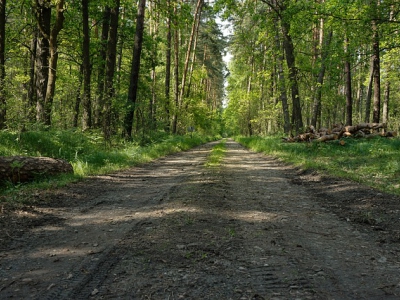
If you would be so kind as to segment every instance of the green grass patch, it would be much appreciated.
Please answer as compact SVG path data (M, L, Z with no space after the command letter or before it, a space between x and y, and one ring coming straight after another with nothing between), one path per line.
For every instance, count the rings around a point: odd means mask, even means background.
M400 162L399 158L400 146L400 140L396 138L391 139L378 137L365 139L344 138L345 143L342 147L337 141L333 141L325 143L288 143L282 142L280 137L276 136L268 137L239 137L235 139L245 146L255 151L275 156L286 162L305 169L313 169L326 172L331 175L353 180L376 188L384 191L400 195Z
M206 167L218 167L221 163L225 155L226 149L226 147L225 140L223 140L212 148L210 155L207 158L207 160L205 164Z
M147 162L166 155L186 150L215 139L214 137L201 136L197 134L182 136L169 135L161 133L150 137L142 138L129 142L117 138L110 143L105 143L100 132L83 133L71 130L65 131L32 131L20 133L5 131L0 132L0 156L13 156L17 155L30 156L43 156L64 159L71 163L74 169L74 174L42 179L34 183L14 185L5 183L0 190L0 195L12 195L19 191L34 189L43 189L60 186L87 176L105 174L134 166L138 164Z

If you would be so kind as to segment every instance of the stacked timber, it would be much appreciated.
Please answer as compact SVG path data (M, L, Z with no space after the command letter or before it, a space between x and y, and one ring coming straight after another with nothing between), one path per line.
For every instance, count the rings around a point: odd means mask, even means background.
M386 131L386 123L361 123L356 125L350 126L345 126L342 124L336 124L330 129L322 128L317 131L315 130L314 126L308 126L305 132L293 137L283 138L284 141L289 142L324 142L333 140L337 140L343 137L375 137L373 136L392 137L397 136L397 133L393 131ZM378 132L380 128L382 132Z

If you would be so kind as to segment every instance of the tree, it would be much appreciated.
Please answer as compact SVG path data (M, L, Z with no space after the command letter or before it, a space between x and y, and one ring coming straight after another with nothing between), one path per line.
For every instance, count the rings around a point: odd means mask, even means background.
M104 105L103 101L105 89L105 72L107 55L108 39L110 28L111 9L107 4L103 11L102 20L102 27L100 40L99 55L98 72L97 93L94 105L95 106L94 113L94 123L96 127L99 127L102 120L102 113L104 109Z
M232 1L217 1L234 21L234 34L232 39L233 59L229 83L236 86L229 89L229 112L240 118L251 120L251 128L254 133L261 133L263 118L261 111L268 113L283 130L287 133L287 112L290 107L291 124L296 131L301 129L302 121L317 127L329 127L336 123L352 124L355 118L361 121L361 108L369 118L369 95L374 95L374 122L379 122L380 104L380 70L384 70L385 80L390 80L390 93L394 92L393 83L394 67L398 64L388 60L390 51L398 48L400 44L398 37L398 6L392 1L365 0L360 2L327 0L304 1L282 0L243 1L235 7ZM252 88L253 100L240 101L232 93L248 90L248 76L251 76L252 85L260 87L260 92ZM353 102L354 92L351 86L355 79L358 84L357 98L355 103L357 115L353 111ZM241 120L237 120L236 124L244 134L249 131L249 125ZM280 112L276 114L268 103L273 103L272 98L279 104ZM362 87L367 85L371 73L370 93L364 93ZM372 73L365 67L370 57L373 64ZM291 93L291 97L285 106L285 93ZM280 57L287 59L284 66ZM278 56L282 47L284 56ZM392 115L398 112L389 109ZM243 31L247 37L242 40ZM270 89L264 89L269 83ZM390 106L395 105L390 100ZM379 66L383 62L385 67ZM286 75L288 80L283 80Z
M322 93L322 89L324 82L324 76L325 78L327 60L329 52L329 47L332 39L333 33L333 28L330 29L327 37L325 36L324 31L324 25L325 23L322 18L320 22L320 27L318 31L319 37L320 59L321 60L320 69L318 73L316 84L316 92L314 97L313 112L312 111L311 125L317 128L317 123L320 123L321 119Z
M166 28L167 32L166 39L166 52L165 57L166 55L165 70L165 97L166 101L165 102L166 124L166 131L169 132L170 130L170 97L171 75L171 55L172 39L172 35L171 20L172 16L171 5L170 0L167 0L167 19Z
M372 50L373 82L374 97L373 106L373 123L379 123L380 119L380 101L381 103L380 96L381 92L380 83L380 42L377 22L378 16L378 7L381 0L371 0L371 6L373 11L372 14L372 34L373 32L372 41Z
M7 2L7 19L12 20L13 26L9 26L6 20L0 24L5 26L5 47L4 74L8 77L0 83L6 97L7 117L6 124L10 129L27 130L38 128L35 123L46 124L46 128L66 129L74 126L84 130L101 127L107 140L119 129L125 129L126 99L131 81L129 72L124 71L132 67L132 61L141 57L140 72L136 71L137 80L135 101L132 112L136 118L131 122L136 131L145 135L160 130L169 130L173 114L179 115L176 132L182 133L187 126L196 126L197 130L211 131L216 127L223 91L223 67L221 54L223 45L216 29L213 10L206 3L202 3L202 14L196 12L197 2L166 1L154 2L141 11L150 15L142 24L150 29L143 33L143 51L131 60L136 28L133 21L137 16L137 7L126 0L73 1L57 0L16 0ZM178 82L177 94L182 91L182 78L186 68L181 104L174 109L173 82ZM174 32L177 32L176 46L174 50ZM173 15L174 4L180 14ZM172 59L176 52L176 60Z
M29 53L29 68L28 72L29 80L25 85L25 91L27 98L26 104L28 109L27 115L29 122L34 123L36 119L36 114L35 114L37 99L37 94L35 88L35 84L36 76L35 78L36 71L35 66L36 62L37 50L37 45L38 31L36 27L33 30L28 53Z
M5 71L5 35L6 13L6 0L0 0L0 129L6 128L6 102L7 104L6 98L5 91L6 93L5 84L5 80L6 76Z
M289 72L289 76L292 101L292 113L291 122L294 127L295 131L298 132L303 128L303 124L301 106L299 87L298 80L298 70L296 64L296 60L295 55L294 46L291 34L291 18L293 18L292 11L288 9L288 0L261 0L265 3L274 11L280 20L281 28L283 35L283 49L284 47L286 61Z
M390 90L390 81L386 81L384 93L384 99L382 113L382 123L387 124L389 117L389 108Z
M45 102L45 119L44 121L46 125L51 125L51 115L56 83L57 73L57 66L59 54L58 43L57 39L59 34L63 27L64 19L64 0L58 0L56 7L56 20L54 25L50 32L49 41L50 53L48 75L48 79L46 91Z
M347 50L347 46L349 42L348 38L346 38L345 41L345 53L347 56L345 59L344 68L345 73L345 77L346 109L346 126L352 126L352 118L353 112L352 114L353 109L352 92L352 86L351 81L352 83L351 71L351 67L350 60L348 56L349 54Z
M110 130L111 124L111 112L112 100L115 94L114 89L113 83L115 71L116 61L116 56L118 33L118 20L120 4L120 0L114 0L114 6L110 12L111 17L108 37L106 57L106 75L105 79L104 90L105 98L103 111L104 115L103 126L103 133L106 139L109 140L111 136Z
M82 15L83 27L82 26L83 33L82 50L82 54L83 80L83 97L82 102L83 106L82 129L85 130L90 129L92 125L92 119L91 96L91 75L90 52L90 41L89 18L89 10L88 6L89 0L81 0L82 8Z
M136 24L136 31L134 43L133 54L130 76L130 82L126 107L126 113L124 123L124 136L129 139L132 137L132 133L134 116L135 107L137 95L139 78L140 64L141 55L143 39L144 27L144 22L145 12L146 0L140 0L138 8Z
M373 60L371 57L371 63L369 79L368 83L366 99L365 101L366 105L365 110L365 114L364 121L367 123L371 122L370 121L371 107L371 103L373 87L373 83L375 71L374 70L373 64Z
M36 74L37 118L36 116L37 121L42 122L46 125L51 125L51 117L53 101L55 90L57 74L57 66L59 54L58 43L58 36L63 27L64 19L64 0L59 0L55 6L56 12L55 22L52 28L51 25L51 11L53 6L50 0L36 0L34 7L36 13L36 17L38 30L34 32L34 36L33 40L36 40L36 46L31 48L35 50L36 57L35 66Z
M274 50L276 52L277 58L276 62L277 66L276 65L277 71L277 81L279 97L280 102L282 106L282 111L284 122L284 132L289 135L290 131L290 120L288 103L287 98L286 87L285 76L283 68L284 58L281 40L280 35L280 31L276 25L277 21L277 17L274 22L275 41L275 45Z
M298 71L295 60L294 46L290 32L290 24L288 20L284 18L281 19L281 24L284 38L283 42L283 46L285 51L286 56L286 60L289 71L289 76L291 89L292 103L292 117L291 121L297 134L303 127L302 115L301 106L300 95L298 83ZM283 12L286 8L283 4L282 8Z
M50 48L49 41L51 21L51 0L35 0L34 8L37 22L38 32L36 49L35 72L35 85L37 101L36 114L36 120L45 124L47 119L46 114L48 110L46 108L46 96L49 71L49 66Z
M193 49L194 42L196 38L196 34L198 33L198 27L200 23L201 13L202 8L203 4L203 0L198 0L194 14L193 22L186 53L183 73L182 75L182 79L180 91L179 101L180 105L183 101L183 98L185 94L185 89L189 65L189 61L191 56L191 52L196 50L197 49Z
M172 133L175 134L177 133L179 102L179 32L178 21L176 17L178 13L177 3L176 5L175 3L174 10L174 17L175 15L174 22L174 110L172 124Z

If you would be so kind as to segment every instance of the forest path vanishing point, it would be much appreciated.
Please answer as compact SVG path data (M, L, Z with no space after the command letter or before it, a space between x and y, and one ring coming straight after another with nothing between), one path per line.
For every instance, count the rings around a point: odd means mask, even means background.
M214 142L119 173L95 177L59 190L36 195L38 199L36 206L28 206L12 213L2 215L0 249L0 299L275 299L400 299L400 277L399 240L395 236L397 228L390 228L388 220L400 219L398 210L390 208L391 216L382 215L383 222L376 221L370 216L365 216L364 222L357 222L356 210L375 201L398 203L398 199L355 184L301 172L270 157L251 152L231 140L227 140L225 157L219 167L208 167L204 165L211 150L218 142Z

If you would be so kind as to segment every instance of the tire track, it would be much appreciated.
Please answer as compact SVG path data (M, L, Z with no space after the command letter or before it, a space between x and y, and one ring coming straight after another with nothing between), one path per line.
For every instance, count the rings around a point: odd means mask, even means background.
M167 199L174 189L198 171L197 166L204 163L207 154L214 143L210 143L185 152L169 156L148 164L118 173L97 177L68 187L57 194L57 206L46 210L47 216L58 223L45 222L41 227L40 222L11 244L8 251L2 252L0 256L0 274L4 275L0 280L0 298L37 299L86 299L91 295L97 293L97 289L109 275L109 271L124 257L124 248L120 244L133 229L143 226L159 213L163 202Z

